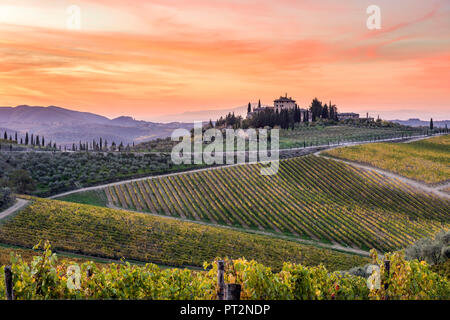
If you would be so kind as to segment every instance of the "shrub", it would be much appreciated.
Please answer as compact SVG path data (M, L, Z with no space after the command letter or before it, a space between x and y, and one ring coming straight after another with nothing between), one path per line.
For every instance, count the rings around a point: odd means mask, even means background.
M425 261L430 264L433 265L446 262L446 261L450 256L450 231L442 231L436 235L435 239L421 239L417 241L412 245L405 249L405 255L406 259L411 260L416 259L420 261Z
M0 210L1 210L10 206L14 203L15 199L15 198L11 191L8 187L3 187L5 188L0 188Z

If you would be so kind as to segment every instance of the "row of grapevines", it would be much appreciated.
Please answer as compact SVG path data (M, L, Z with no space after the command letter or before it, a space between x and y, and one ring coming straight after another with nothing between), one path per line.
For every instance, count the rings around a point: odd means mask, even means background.
M57 256L51 252L50 246L47 242L41 255L34 258L32 263L27 263L17 256L12 259L13 287L16 299L159 299L172 300L217 299L218 288L217 281L217 262L204 263L204 271L196 271L176 269L161 269L152 263L142 266L130 265L129 263L100 266L90 262L79 264L73 261L65 260L59 262ZM432 271L425 262L405 261L401 253L387 254L383 257L390 260L390 270L385 270L383 261L373 252L373 262L381 266L379 273L374 273L368 281L364 278L340 272L330 272L322 265L315 267L308 267L298 264L284 263L281 271L275 272L270 268L253 260L238 259L234 260L226 259L224 279L226 283L241 284L241 300L273 300L277 299L290 300L356 300L379 299L450 299L450 282ZM0 299L5 299L4 281L0 281ZM4 267L0 267L0 277L3 277Z
M160 213L189 219L243 227L268 231L360 248L376 248L380 250L394 250L405 246L421 238L430 236L442 229L448 229L450 220L448 213L450 207L448 201L418 191L396 179L388 178L372 171L366 171L338 162L314 156L281 160L278 174L271 176L260 175L261 164L243 165L166 177L155 178L140 182L152 188L137 188L134 183L117 187L108 188L110 192L117 191L119 196L111 197L114 205L123 207L120 198L131 199L126 205L144 212ZM134 190L130 196L130 190Z
M0 243L31 247L41 239L49 239L57 250L114 259L127 259L176 266L201 266L204 261L209 261L218 256L228 256L234 258L244 257L264 262L275 268L281 268L283 260L310 265L322 263L332 270L365 263L367 258L336 252L281 239L231 230L232 229L215 227L145 214L53 200L32 198L32 204L0 225Z

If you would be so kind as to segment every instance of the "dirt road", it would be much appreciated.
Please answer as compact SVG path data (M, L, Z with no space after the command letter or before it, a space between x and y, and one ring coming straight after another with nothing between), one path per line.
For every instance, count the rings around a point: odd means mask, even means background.
M7 217L8 216L28 205L29 201L30 200L18 199L17 199L16 203L11 207L2 212L0 212L0 220Z

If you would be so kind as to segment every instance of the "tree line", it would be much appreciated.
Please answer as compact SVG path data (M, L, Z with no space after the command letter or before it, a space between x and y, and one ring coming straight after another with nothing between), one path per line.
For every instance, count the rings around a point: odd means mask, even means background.
M245 119L241 116L237 116L233 113L230 113L224 117L220 117L215 123L215 127L231 127L235 129L240 128L246 129L251 127L255 128L259 128L267 126L272 127L278 126L283 129L294 128L295 124L305 122L303 123L315 122L319 120L328 121L338 121L338 110L336 105L330 102L324 104L315 97L307 109L302 109L295 105L295 107L290 109L281 109L281 112L274 108L261 108L261 104L259 100L258 107L252 113L251 103L249 102L247 110L248 117ZM210 120L210 126L212 126L212 122Z
M119 145L114 141L109 145L107 140L100 137L98 141L93 139L91 143L87 142L83 143L80 141L77 146L74 142L72 145L72 149L70 150L77 151L96 151L100 152L115 151L120 151L118 152L127 151L131 151L135 145L133 141L132 145L131 147L129 143L125 146L121 141ZM66 148L65 146L65 150L67 150Z
M46 141L44 136L34 135L33 133L29 134L28 132L25 133L25 137L20 137L20 140L16 131L14 134L14 138L10 133L9 138L6 130L3 135L3 142L7 142L11 144L17 144L27 146L45 147L57 149L56 143L52 143L52 141L50 141L46 146ZM1 150L1 145L0 148Z
M79 143L72 143L72 145L62 147L61 145L57 146L56 142L50 141L46 146L46 141L44 136L34 135L33 133L29 134L30 133L26 132L24 137L19 138L17 132L14 133L14 136L6 131L0 136L4 138L0 140L1 142L10 144L10 149L12 152L12 145L17 144L23 146L27 146L43 148L47 147L54 150L67 151L69 150L74 151L102 151L106 152L111 151L131 151L134 146L134 141L130 147L130 144L124 145L123 141L118 144L114 141L109 145L107 140L100 137L99 140L93 139L92 142L85 142L79 141ZM0 151L2 147L0 143Z

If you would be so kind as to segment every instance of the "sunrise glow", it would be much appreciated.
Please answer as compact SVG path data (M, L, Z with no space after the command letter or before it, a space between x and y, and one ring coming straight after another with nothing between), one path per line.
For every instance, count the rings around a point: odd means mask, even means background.
M370 1L220 0L159 0L130 2L122 0L62 1L58 0L0 0L0 106L33 105L53 105L110 116L131 115L137 118L150 120L163 115L203 110L234 108L260 99L265 103L272 103L273 99L286 92L295 97L300 106L307 106L315 96L325 100L332 99L342 111L372 112L391 119L415 117L442 119L450 117L450 1ZM381 8L381 30L368 30L366 8L374 3ZM81 13L81 30L67 30L67 7L77 4Z

